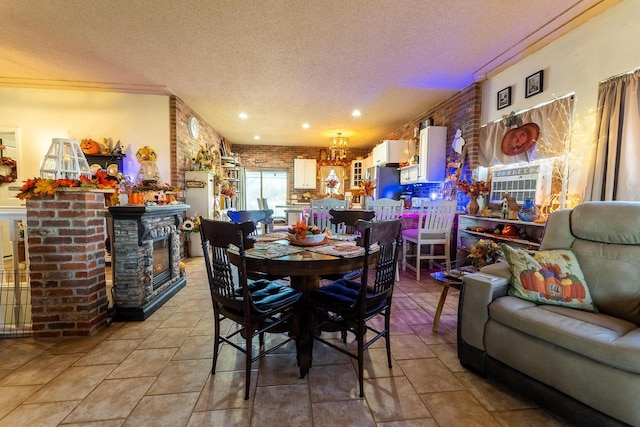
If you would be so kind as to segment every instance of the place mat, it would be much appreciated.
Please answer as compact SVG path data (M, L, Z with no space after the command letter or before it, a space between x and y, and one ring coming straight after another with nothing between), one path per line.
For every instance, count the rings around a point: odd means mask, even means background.
M306 248L310 251L338 257L348 258L360 256L364 255L364 247L357 246L352 243L342 243L338 244L331 244L320 246Z
M269 242L256 242L253 248L247 250L246 252L251 255L255 257L263 258L268 259L273 259L296 253L301 252L305 250L304 248L300 247L285 245Z
M277 240L282 240L287 238L287 233L281 232L275 232L273 233L269 233L253 236L254 240L257 242L269 242Z
M333 234L328 236L330 240L347 241L354 241L356 240L358 236L354 234Z

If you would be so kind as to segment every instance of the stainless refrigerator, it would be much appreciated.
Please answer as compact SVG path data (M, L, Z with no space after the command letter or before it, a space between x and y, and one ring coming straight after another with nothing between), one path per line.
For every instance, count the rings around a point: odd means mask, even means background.
M397 166L374 166L367 169L367 178L375 182L374 199L387 198L398 200L404 188L400 183L400 174Z

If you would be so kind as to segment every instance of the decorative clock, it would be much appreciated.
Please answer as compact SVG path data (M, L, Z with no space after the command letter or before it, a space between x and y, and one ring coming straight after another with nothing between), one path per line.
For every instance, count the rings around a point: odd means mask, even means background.
M194 116L190 116L188 120L188 127L190 136L194 139L197 139L199 134L199 124L198 119Z

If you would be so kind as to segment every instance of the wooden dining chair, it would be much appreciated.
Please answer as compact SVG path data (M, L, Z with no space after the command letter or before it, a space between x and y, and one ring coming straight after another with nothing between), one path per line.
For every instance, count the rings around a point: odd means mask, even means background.
M273 210L269 209L262 210L249 210L227 211L227 215L233 223L241 223L247 221L251 221L256 227L256 232L257 230L258 224L262 224L263 233L271 232L273 229L273 218L272 220Z
M366 209L369 210L374 211L375 215L375 221L396 219L402 217L404 206L404 200L396 200L389 198L381 198L367 202Z
M375 222L359 221L356 226L358 231L363 235L362 245L364 248L363 273L359 281L341 279L313 291L309 296L309 302L312 308L313 323L315 328L314 341L318 341L357 360L360 392L360 397L364 397L363 383L364 375L364 351L381 337L386 340L386 349L389 368L392 368L390 344L390 316L395 274L402 238L401 231L402 227L401 220L397 220ZM322 338L322 329L346 331L355 335L357 343L356 352L351 352L348 347L338 345L333 341ZM369 321L379 315L385 319L381 327L372 325ZM370 273L370 265L375 259L375 266ZM366 339L367 332L373 332L373 336Z
M343 234L354 234L356 231L356 224L358 220L362 220L369 221L373 219L375 215L375 212L362 210L341 210L329 209L330 221L334 228L336 233Z
M402 219L402 215L404 207L404 200L396 200L389 198L380 198L372 201L368 201L366 205L366 210L371 210L375 213L374 221L398 219ZM400 276L399 269L396 269L396 281L400 281Z
M320 200L310 200L309 221L309 225L315 225L322 229L328 228L332 231L334 231L333 227L330 221L331 216L329 212L332 209L336 210L341 209L347 209L347 201L335 199L335 198L328 197Z
M254 231L255 225L250 221L237 223L209 220L202 218L200 230L206 268L214 315L214 343L212 368L211 372L214 376L221 343L228 344L245 354L245 401L249 398L252 362L272 352L296 338L292 332L292 320L295 306L303 293L290 287L266 280L249 281L247 274L245 252L248 235ZM283 331L288 332L280 342L266 349L264 337L265 332L279 333ZM227 252L230 245L234 245L239 253L241 261L236 264L237 274L235 274ZM228 333L221 333L221 324L226 318L240 326L230 329ZM253 338L258 337L259 349L257 355L253 355ZM239 341L239 337L244 338L244 347Z
M430 268L433 268L433 259L443 259L447 262L450 262L450 239L452 226L456 208L456 201L447 201L443 200L433 201L429 199L421 199L418 222L418 228L414 229L408 229L403 231L402 267L404 271L408 267L416 272L416 280L420 281L421 260L429 260L430 264ZM434 250L434 245L444 245L444 252L442 255L436 254ZM415 255L408 253L408 243L415 244ZM407 257L416 259L415 266L407 263ZM423 253L423 245L429 245L429 253Z

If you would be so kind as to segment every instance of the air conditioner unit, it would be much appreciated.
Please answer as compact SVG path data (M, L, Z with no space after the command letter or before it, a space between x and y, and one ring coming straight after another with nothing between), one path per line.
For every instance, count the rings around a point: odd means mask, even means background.
M523 203L525 199L534 198L537 205L541 205L545 197L551 193L552 175L553 167L552 163L541 163L533 165L530 164L513 167L496 169L492 170L491 188L490 197L490 203L501 203L504 193L508 192L511 197L514 197L519 204Z

